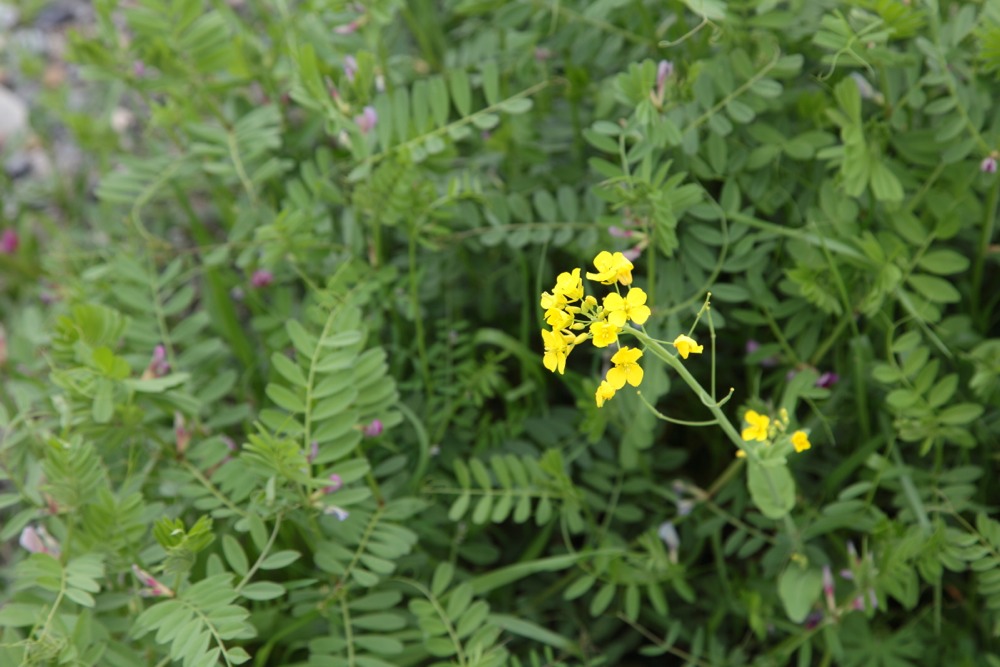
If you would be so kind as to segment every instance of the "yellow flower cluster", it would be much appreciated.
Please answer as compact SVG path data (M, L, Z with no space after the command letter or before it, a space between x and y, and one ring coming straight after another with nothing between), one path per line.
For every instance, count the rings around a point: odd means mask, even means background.
M746 425L742 431L741 436L744 441L751 442L762 442L767 441L786 431L789 421L789 416L787 410L782 408L777 419L772 420L768 415L761 414L753 410L748 410L743 417ZM811 448L811 444L805 431L797 430L791 434L790 441L795 451L800 453ZM737 452L737 457L745 457L743 450Z
M544 320L552 329L542 329L544 349L543 364L550 371L564 373L567 357L574 348L589 339L595 347L602 348L619 344L619 336L629 322L642 326L652 314L646 303L648 296L641 288L631 287L633 264L620 252L601 251L594 259L595 272L585 273L588 279L606 285L614 285L616 291L606 295L600 303L594 296L584 294L580 267L559 275L551 292L542 292L540 304L544 311ZM599 408L627 384L638 386L642 380L644 370L636 363L643 354L642 350L622 346L611 358L613 365L598 388L595 398ZM704 348L686 335L681 335L673 342L679 353L685 359L692 353L701 353ZM618 292L618 285L629 287L624 296Z

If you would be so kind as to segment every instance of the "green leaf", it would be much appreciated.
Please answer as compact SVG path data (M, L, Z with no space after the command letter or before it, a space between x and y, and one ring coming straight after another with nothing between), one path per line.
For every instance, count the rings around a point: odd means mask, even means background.
M269 600L283 596L285 593L285 587L275 582L262 581L248 584L241 589L240 594L245 598L258 601Z
M489 60L483 64L481 68L482 86L485 97L488 105L495 105L500 101L499 80L498 68L495 61Z
M461 117L467 117L471 112L471 90L467 73L462 69L456 68L450 70L448 74L453 104Z
M803 568L792 562L779 578L778 587L778 592L790 620L794 623L801 623L805 620L814 604L822 592L822 573L819 569Z
M714 21L721 21L725 19L726 15L726 4L721 0L683 0L684 4L694 13L699 16Z
M939 277L922 274L912 274L907 279L910 285L920 294L930 301L937 303L955 303L961 301L961 296L957 289L949 282Z
M938 416L938 420L942 423L952 425L966 425L971 423L977 419L983 414L984 410L982 405L971 403L961 403L949 407L943 410Z
M230 534L225 534L222 539L222 545L224 554L228 563L235 573L241 576L245 576L249 568L248 560L242 547L236 539Z
M778 519L784 516L795 506L795 483L785 463L774 461L768 461L765 465L751 460L747 462L748 487L755 505L766 516L773 519Z
M304 401L298 394L287 388L276 384L272 383L267 385L265 392L268 397L278 406L293 413L306 413L306 408Z
M275 352L271 358L272 365L279 374L294 386L303 387L307 386L307 379L300 366L280 352Z
M918 260L918 266L928 272L940 275L950 275L960 273L966 271L970 264L969 258L955 251L947 249L935 249L927 252Z
M300 558L302 554L293 550L282 550L270 554L260 563L260 568L264 570L271 570L280 569L286 567Z

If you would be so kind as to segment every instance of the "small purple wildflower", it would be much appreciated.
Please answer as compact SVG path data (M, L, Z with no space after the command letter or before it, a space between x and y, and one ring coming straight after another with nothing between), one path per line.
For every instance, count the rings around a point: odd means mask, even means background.
M816 381L815 386L822 388L830 388L840 380L839 376L833 372L823 372Z
M379 436L383 431L384 427L382 422L378 419L375 419L363 428L362 432L365 437L373 438Z
M136 564L132 564L132 569L135 576L146 588L139 591L140 595L144 597L174 597L174 592Z
M657 87L658 91L661 95L667 79L671 76L674 70L674 66L672 62L668 60L662 60L658 62L657 75Z
M19 246L19 236L14 229L5 229L0 236L0 254L11 255L15 253Z
M997 158L991 155L983 159L980 165L980 171L984 173L993 174L997 172L998 168L998 163Z
M145 76L146 72L145 64L140 60L134 60L132 69L134 77L141 78Z
M346 520L349 516L349 512L340 507L331 505L324 509L324 514L329 515L335 516L341 522Z
M22 530L19 540L19 545L31 553L44 553L57 558L61 555L61 551L59 543L48 533L44 527L39 525L38 527L28 526Z
M328 476L331 484L323 488L323 492L326 494L330 494L335 492L342 488L343 484L341 477L338 474L334 473Z
M609 234L614 238L629 238L634 235L634 231L630 230L626 230L616 226L611 226L608 230Z
M367 134L374 129L378 121L378 116L374 106L364 106L363 113L355 117L355 122L363 134Z
M641 245L637 245L632 248L625 250L622 254L630 261L635 261L639 258L641 254L643 249Z
M338 26L334 30L335 33L341 35L348 35L353 33L357 31L360 26L360 22L356 19L347 24Z
M358 69L358 64L355 57L351 55L345 56L343 68L345 75L348 81L352 83L354 82Z
M263 269L258 269L253 274L251 278L251 285L255 288L260 289L269 286L273 281L273 275L270 271Z
M746 343L745 350L747 355L755 353L760 347L760 343L753 339L749 339Z
M658 535L667 547L671 562L676 564L678 561L678 554L680 543L680 539L673 522L663 522L658 529Z
M836 606L834 594L835 589L833 575L829 565L824 565L822 571L823 590L828 608L832 611Z
M807 629L813 629L819 625L823 618L823 613L817 610L814 610L807 616L804 622L804 627Z
M155 347L150 363L147 370L153 377L162 377L166 375L170 372L170 365L167 359L166 347L161 344Z

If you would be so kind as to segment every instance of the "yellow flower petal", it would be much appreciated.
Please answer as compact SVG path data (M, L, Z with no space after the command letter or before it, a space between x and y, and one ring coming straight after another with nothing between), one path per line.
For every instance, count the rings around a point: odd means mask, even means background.
M627 371L622 367L616 366L608 370L606 377L606 381L616 390L623 388L625 386L627 379Z
M686 335L682 334L675 339L673 344L678 351L682 358L687 359L690 353L694 353L699 354L703 352L703 345L698 345L695 340Z
M597 407L601 408L606 401L614 397L616 390L608 381L602 381L596 392L595 398Z
M791 441L796 452L800 453L811 448L811 444L806 433L803 431L799 430L794 432L791 438Z

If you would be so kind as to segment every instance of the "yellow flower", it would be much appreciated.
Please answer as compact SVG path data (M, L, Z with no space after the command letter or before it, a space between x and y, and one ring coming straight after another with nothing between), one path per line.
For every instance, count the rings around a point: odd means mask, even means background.
M574 323L574 318L572 314L566 311L557 308L553 308L546 311L545 316L545 321L555 330L559 330L568 328Z
M616 326L607 322L602 321L598 321L591 324L590 329L593 336L593 343L595 347L602 348L617 342L620 329Z
M796 430L791 437L791 441L796 452L800 453L811 448L811 444L806 433L800 430Z
M616 293L611 293L605 296L603 304L609 322L619 327L623 327L628 319L639 325L645 324L652 311L645 305L648 295L640 288L631 288L625 298Z
M618 282L626 286L630 285L632 281L631 271L634 265L620 252L613 253L602 251L594 258L594 264L597 269L597 273L587 273L586 277L591 280L595 280L608 285Z
M698 345L696 341L686 335L682 334L675 339L673 344L678 351L682 358L687 359L690 353L702 354L703 350L703 345Z
M623 388L626 383L636 387L641 383L643 376L643 370L636 362L644 354L641 350L624 346L610 359L615 366L608 371L606 381L617 390Z
M547 311L553 309L559 309L564 308L567 304L567 300L564 294L550 294L544 291L541 295L540 306Z
M576 268L571 272L563 272L557 277L557 281L553 290L553 294L565 296L568 301L575 301L581 299L584 293L582 281L580 277L581 268Z
M552 372L564 373L566 359L571 348L567 340L566 336L557 331L541 330L545 350L543 358L543 365ZM569 339L573 340L572 334Z
M598 408L601 408L606 401L612 399L617 390L606 380L602 381L596 392L596 404Z
M736 458L746 458L746 453L744 450L740 449L741 450L737 450L736 455L735 453Z
M745 414L744 418L749 425L742 432L742 439L748 441L754 441L752 440L762 441L766 440L768 436L768 427L770 423L770 418L765 415L761 415L755 411L750 410Z

